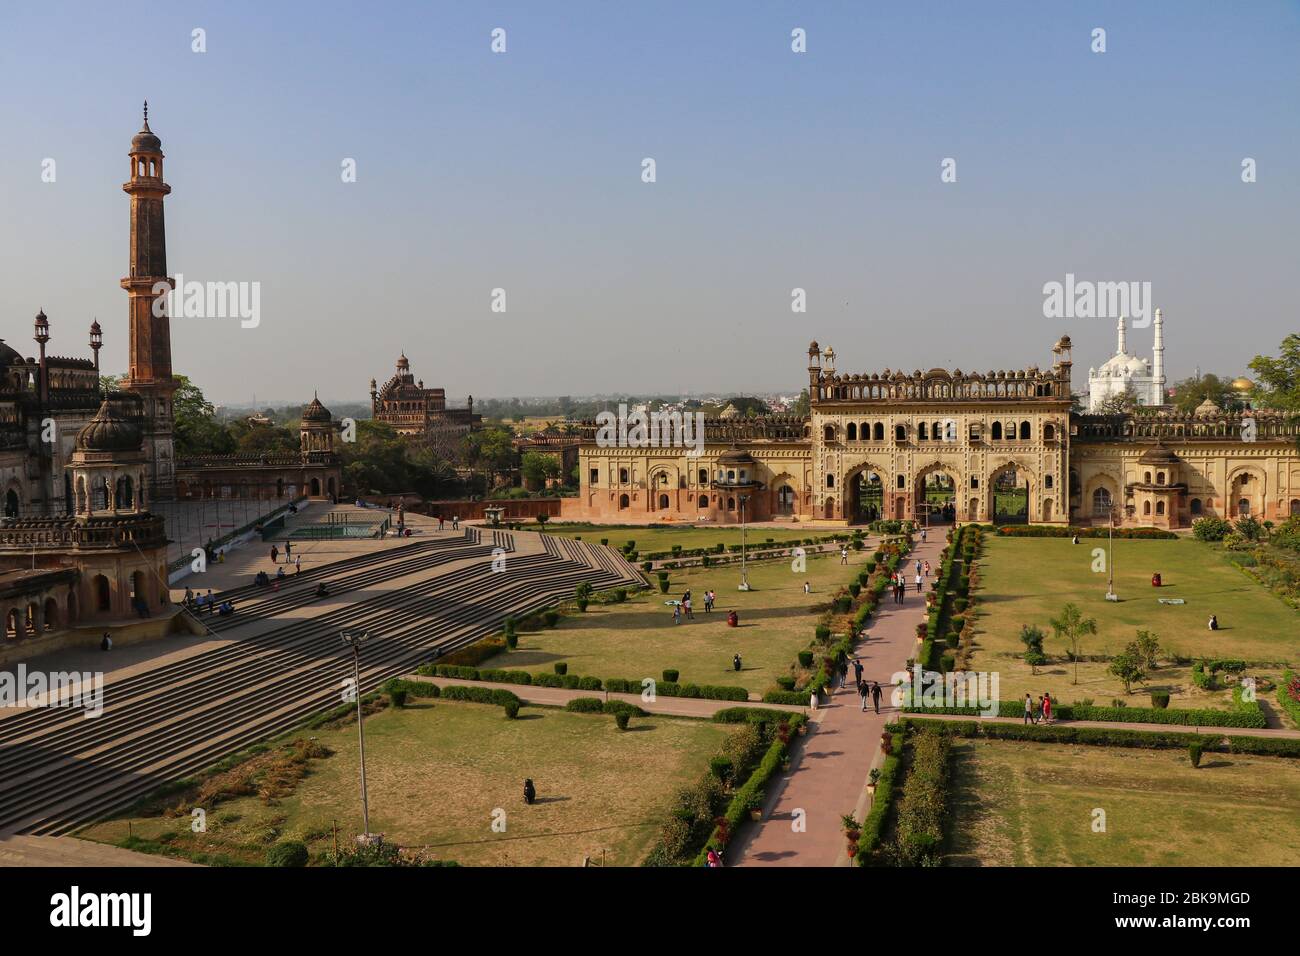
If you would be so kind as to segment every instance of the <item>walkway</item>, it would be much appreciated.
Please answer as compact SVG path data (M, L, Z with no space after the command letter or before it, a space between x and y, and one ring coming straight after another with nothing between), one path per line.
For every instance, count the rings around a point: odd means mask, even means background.
M191 867L197 864L158 855L140 853L114 846L68 837L46 837L11 835L0 837L0 867L68 867L72 868L103 867Z
M621 700L639 707L650 713L672 716L710 718L720 710L739 706L758 707L795 713L807 713L807 707L762 703L758 701L727 701L660 696L652 703L644 702L639 694L557 688L538 686L478 681L411 674L405 679L426 681L442 687L455 685L507 690L515 694L523 703L544 706L563 706L573 699L595 697L605 700Z
M917 651L916 626L925 619L924 599L911 589L903 606L894 604L888 591L869 625L868 639L858 645L856 653L864 662L864 678L881 682L883 692L881 713L863 712L853 684L837 689L830 701L813 714L812 731L795 749L791 773L774 784L766 802L762 823L744 825L727 852L728 865L769 866L829 866L848 863L840 816L853 811L860 820L867 805L866 784L885 724L899 715L891 703L893 677ZM932 576L938 573L940 553L945 542L946 526L937 528L908 556L908 568L917 559L931 562ZM800 813L805 829L795 832L796 811Z

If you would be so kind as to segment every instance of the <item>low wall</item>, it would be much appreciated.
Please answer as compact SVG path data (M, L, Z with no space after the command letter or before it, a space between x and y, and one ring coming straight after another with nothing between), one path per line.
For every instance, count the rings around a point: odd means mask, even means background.
M441 516L448 519L458 517L462 520L481 520L485 518L484 509L488 507L500 507L505 509L502 520L507 521L534 519L542 513L552 517L560 517L562 510L562 502L570 499L557 498L539 498L486 500L430 501L419 506L418 513L430 516Z
M115 649L154 640L174 633L199 634L203 630L178 606L173 606L169 612L145 619L115 622L91 622L18 643L6 641L0 646L0 666L26 661L38 655L74 648L84 650L98 650L105 630L110 633Z

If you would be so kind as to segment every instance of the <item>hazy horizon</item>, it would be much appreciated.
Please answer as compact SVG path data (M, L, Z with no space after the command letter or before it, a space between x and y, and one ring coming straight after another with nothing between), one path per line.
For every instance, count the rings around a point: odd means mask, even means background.
M166 155L168 267L188 279L260 283L261 324L245 329L232 319L172 319L173 365L221 405L305 401L366 402L371 377L383 383L404 351L416 376L452 399L564 395L788 392L803 387L808 340L835 347L840 371L1047 367L1060 334L1074 338L1074 389L1115 350L1114 319L1044 319L1043 284L1057 280L1147 281L1163 314L1169 384L1195 371L1248 375L1246 363L1296 330L1294 224L1300 208L1300 3L1273 0L1245 7L1169 2L1062 7L1017 1L988 7L934 2L879 9L849 3L628 7L601 4L375 5L48 4L10 9L0 44L0 102L10 147L0 154L3 340L32 356L32 317L42 307L52 323L51 354L90 357L86 330L94 317L104 326L103 371L126 369L128 197L120 189L143 98ZM1129 329L1128 351L1151 356L1151 328ZM807 314L790 312L793 288L807 290ZM957 182L941 183L941 161L956 159ZM492 29L506 29L507 52L491 52ZM807 53L791 52L792 29L806 30ZM642 158L655 159L657 181L642 182ZM495 288L506 289L506 312L489 309ZM1096 27L1106 29L1106 52L1089 49ZM1243 159L1257 162L1257 182L1242 182ZM206 53L192 53L193 29L205 30ZM356 182L340 178L344 160L356 160ZM42 181L45 160L57 162L55 182Z

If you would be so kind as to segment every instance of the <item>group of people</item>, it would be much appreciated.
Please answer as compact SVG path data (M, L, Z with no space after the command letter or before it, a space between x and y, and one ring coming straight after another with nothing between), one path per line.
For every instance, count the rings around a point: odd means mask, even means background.
M1040 720L1045 723L1052 723L1052 703L1050 693L1046 692L1035 701L1029 692L1025 695L1023 724L1037 724Z
M852 662L855 678L856 689L861 703L861 711L866 712L869 702L873 704L875 713L879 715L882 690L879 682L864 679L864 669L861 660L855 657Z
M295 574L301 574L301 556L292 556L292 541L286 541L284 547L285 565L289 564L292 557L292 562L295 568ZM270 554L273 564L278 563L279 553L277 546L273 544L270 550ZM284 578L283 566L277 570L276 578Z
M677 602L672 602L674 624L680 623L683 617L694 619L692 593L688 588ZM716 597L715 592L710 589L703 594L705 613L711 613Z
M437 516L438 524L438 530L441 531L445 530L445 525L446 521L445 517L440 514ZM459 515L455 515L451 518L452 526L452 530L459 530Z
M183 600L183 605L189 610L197 615L206 614L211 615L214 611L221 616L228 616L234 613L234 606L231 600L218 601L210 588L205 594L195 595L191 589L187 586Z

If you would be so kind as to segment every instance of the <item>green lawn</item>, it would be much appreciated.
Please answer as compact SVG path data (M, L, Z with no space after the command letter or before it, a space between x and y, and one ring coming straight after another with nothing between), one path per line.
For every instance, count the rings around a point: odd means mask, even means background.
M664 668L679 669L682 682L742 686L757 694L772 687L776 676L788 674L798 652L811 641L817 620L833 592L848 584L870 555L850 550L848 567L841 565L839 556L807 557L807 573L795 574L789 561L765 562L749 566L750 592L738 592L739 565L671 571L669 594L645 592L622 604L591 605L587 612L565 615L557 628L520 634L518 649L495 656L480 666L550 672L557 661L567 662L569 673L586 676L660 679ZM675 625L665 599L677 599L689 587L696 617ZM703 593L711 587L717 594L717 604L711 615L703 612ZM728 628L725 615L733 608L739 612L740 628ZM739 652L744 668L738 673L732 669L732 657ZM812 595L802 593L805 579L812 585Z
M1294 864L1294 848L1300 844L1300 761L1277 758L1214 754L1204 756L1200 769L1192 769L1186 752L965 739L954 750L954 814L947 863L954 865L1046 866L1288 866ZM1094 809L1105 811L1105 832L1093 832Z
M1098 623L1098 635L1084 640L1084 654L1117 654L1140 627L1158 634L1163 645L1183 655L1234 658L1261 661L1295 661L1300 647L1300 614L1224 561L1220 553L1193 539L1114 541L1116 604L1105 600L1107 575L1091 571L1094 548L1105 547L1105 540L1082 539L1077 546L1068 538L1002 538L987 534L985 554L980 560L979 646L986 652L1024 652L1018 638L1022 624L1035 623L1049 632L1046 648L1050 655L1064 654L1064 647L1050 635L1049 619L1058 615L1064 603L1073 602ZM1205 626L1211 614L1217 614L1222 629L1213 633ZM1150 583L1152 573L1161 572L1164 586L1156 590ZM1185 605L1161 605L1157 598L1180 598Z
M636 865L655 840L674 791L699 777L731 728L703 721L660 717L634 718L628 731L618 731L612 717L526 707L516 721L505 720L500 707L468 703L421 700L404 709L387 709L366 719L366 756L371 829L404 846L427 846L432 856L475 865L581 865L584 855L616 865ZM338 728L311 732L335 754L311 763L312 771L290 795L271 805L254 795L225 801L208 811L208 833L192 834L189 816L139 816L129 820L133 835L149 839L171 832L172 845L260 864L267 847L278 840L304 840L315 857L332 847L332 825L337 821L344 841L361 830L356 725L345 720ZM129 832L126 817L91 826L80 836L119 843ZM540 800L532 806L522 804L523 778L533 778ZM506 810L506 832L492 832L494 809Z
M735 526L715 527L696 527L650 528L642 526L608 526L549 522L546 526L546 533L582 538L593 543L599 543L601 539L608 539L610 547L620 548L629 541L635 541L637 550L643 555L650 552L670 551L675 544L686 550L723 544L729 545L741 545L741 529ZM769 537L777 543L825 536L832 532L762 525L748 527L745 539L750 546L762 545Z

